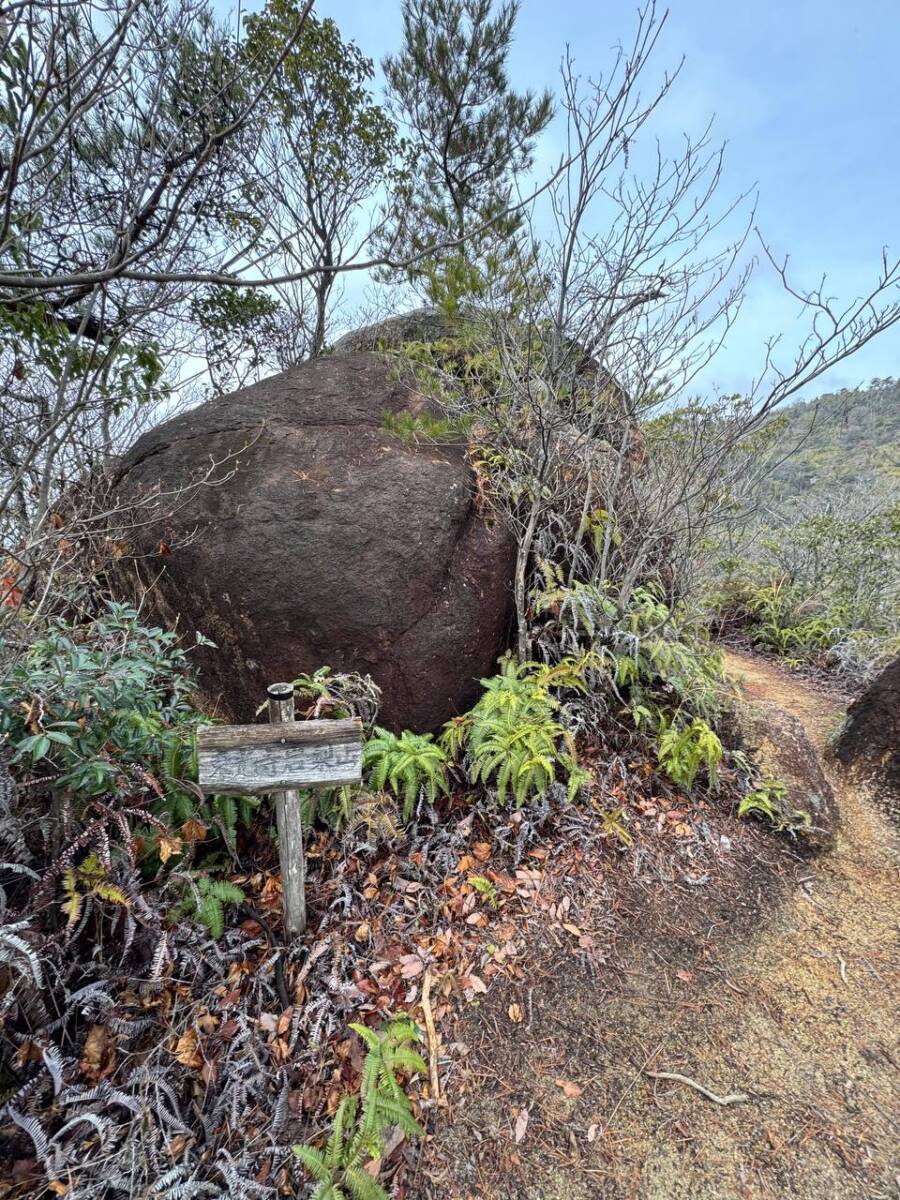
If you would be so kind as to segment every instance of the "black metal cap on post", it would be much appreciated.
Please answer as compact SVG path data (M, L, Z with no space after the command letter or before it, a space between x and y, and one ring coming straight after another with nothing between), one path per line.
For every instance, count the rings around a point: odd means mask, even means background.
M294 691L294 684L279 682L268 685L267 690L268 697L278 700L282 700L292 695Z

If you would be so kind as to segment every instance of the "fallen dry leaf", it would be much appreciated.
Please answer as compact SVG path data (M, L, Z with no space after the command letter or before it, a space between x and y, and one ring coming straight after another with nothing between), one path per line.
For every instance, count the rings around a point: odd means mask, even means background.
M521 1143L526 1133L529 1117L529 1110L523 1106L519 1109L514 1128L514 1139L517 1144Z
M183 848L182 838L161 834L156 840L157 849L162 863L166 863L173 855L181 853Z
M169 1141L166 1146L166 1150L173 1160L177 1160L183 1152L192 1138L187 1135L182 1134L178 1134Z
M424 969L425 965L422 959L417 955L405 955L400 958L399 962L401 970L401 976L406 979L410 979L420 974Z
M203 1032L208 1034L214 1032L218 1027L219 1021L217 1017L207 1012L202 1012L196 1019L198 1024Z
M562 1079L556 1079L555 1084L562 1089L564 1093L568 1098L575 1099L582 1095L583 1089L578 1085L570 1081Z
M197 1033L190 1027L179 1038L173 1052L174 1056L180 1064L199 1071L203 1064L203 1058L200 1052Z
M514 1002L508 1007L508 1015L511 1021L515 1023L521 1023L523 1019L523 1016L521 1008L519 1004Z
M115 1065L115 1040L106 1027L95 1023L88 1032L80 1065L83 1072L92 1082L98 1082L103 1076L111 1073Z
M181 834L184 840L188 842L196 842L205 840L209 828L201 821L194 817L189 817L181 827Z

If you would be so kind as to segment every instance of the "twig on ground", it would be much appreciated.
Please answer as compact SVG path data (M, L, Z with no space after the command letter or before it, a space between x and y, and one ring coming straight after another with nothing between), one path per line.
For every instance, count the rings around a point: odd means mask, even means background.
M432 1097L436 1103L440 1098L440 1089L438 1067L437 1038L434 1020L430 1002L430 993L432 982L431 968L427 967L424 978L421 999L421 1004L424 1016L428 1040L429 1056L429 1069Z
M647 1057L642 1065L638 1070L620 1096L608 1118L604 1124L603 1129L604 1134L609 1131L613 1120L623 1102L649 1063L659 1053L664 1043L660 1042L657 1046Z
M736 1103L747 1102L751 1099L749 1095L742 1092L732 1093L721 1097L691 1078L679 1073L661 1071L659 1072L644 1070L644 1074L652 1078L672 1081L681 1083L694 1089L716 1104L725 1106Z

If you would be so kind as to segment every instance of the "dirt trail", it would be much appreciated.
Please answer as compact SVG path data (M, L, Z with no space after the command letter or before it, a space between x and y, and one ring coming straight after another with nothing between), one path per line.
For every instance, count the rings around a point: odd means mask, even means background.
M843 824L834 853L806 863L758 825L712 814L688 869L657 879L630 856L589 865L588 879L573 880L570 921L610 936L600 964L548 937L535 937L522 961L522 982L503 980L460 1023L455 1037L468 1053L450 1075L449 1103L429 1155L427 1196L503 1200L897 1200L900 1195L900 849L896 829L828 767L840 799ZM771 699L800 718L821 752L840 715L839 700L758 660L730 653L727 666L750 697ZM719 1107L685 1084L649 1078L647 1070L679 1072L721 1094L744 1090L749 1102ZM515 1118L525 1108L529 1121L519 1144L514 1140ZM516 1003L528 1014L527 1023L511 1024L508 1014Z

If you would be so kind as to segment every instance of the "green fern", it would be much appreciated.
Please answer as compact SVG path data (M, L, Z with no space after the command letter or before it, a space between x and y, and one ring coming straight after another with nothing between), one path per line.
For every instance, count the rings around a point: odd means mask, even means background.
M675 724L664 729L660 737L657 754L659 765L677 786L687 789L692 788L701 769L705 767L711 787L717 787L717 772L724 753L721 741L707 723L700 718L696 718L688 725L682 728Z
M554 716L560 705L550 688L586 689L583 676L586 659L565 659L551 668L537 663L520 664L510 657L502 658L497 676L481 681L485 691L471 712L446 724L440 743L450 755L468 751L470 782L495 786L499 803L513 802L518 807L547 790L561 772L567 780L567 795L571 801L590 777L578 766L573 738Z
M407 1018L398 1018L391 1022L383 1032L376 1032L361 1024L351 1024L351 1028L362 1038L368 1049L363 1079L363 1099L379 1111L378 1123L381 1129L396 1124L411 1136L420 1136L422 1131L412 1116L406 1094L396 1078L396 1072L409 1074L424 1073L427 1068L415 1047L419 1034L417 1026Z
M793 808L788 799L788 790L785 784L778 780L768 779L762 781L756 788L741 800L738 809L738 817L744 817L755 813L770 822L777 831L794 831L808 827L813 823L809 813Z
M177 741L173 739L166 745L163 756L163 781L166 787L166 798L164 803L156 806L156 813L175 828L190 819L200 820L204 825L217 829L230 852L235 852L238 829L250 825L261 802L259 797L220 795L208 796L199 801L195 790L186 785L196 783L198 772L196 735Z
M202 874L193 879L193 886L187 886L182 898L170 914L172 919L178 919L185 916L192 916L208 929L213 938L217 940L221 937L224 930L225 904L240 904L245 898L245 893L235 885Z
M434 803L439 793L448 793L447 769L448 761L446 753L434 740L432 735L404 731L398 736L376 725L373 735L363 746L362 764L368 786L377 793L388 788L403 799L403 819L408 820L412 814L420 791L423 787L430 802Z
M313 1146L293 1146L294 1152L318 1184L312 1200L389 1200L386 1191L364 1168L364 1161L381 1157L386 1129L396 1125L411 1137L420 1137L423 1131L413 1116L408 1098L397 1078L397 1073L425 1073L427 1067L413 1045L418 1039L418 1029L410 1020L402 1018L391 1022L381 1033L359 1024L350 1025L368 1046L361 1079L360 1097L344 1095L337 1109L324 1150Z

